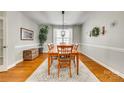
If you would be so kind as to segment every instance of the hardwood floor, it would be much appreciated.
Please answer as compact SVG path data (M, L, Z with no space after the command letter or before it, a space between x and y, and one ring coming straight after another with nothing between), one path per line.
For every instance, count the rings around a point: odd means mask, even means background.
M105 82L124 82L124 79L117 75L112 72L106 68L97 63L91 59L86 56L82 54L80 56L81 61L90 69L90 70L100 81Z
M32 61L24 61L18 64L14 67L10 69L6 72L1 72L0 75L0 82L22 82L26 80L34 71L40 64L42 64L43 61L47 58L47 54L41 54L39 57Z
M24 82L34 71L35 70L36 70L39 65L43 63L43 61L47 58L47 54L41 54L39 57L32 61L24 61L18 64L14 67L5 72L0 72L0 82ZM80 56L81 61L82 61L90 70L100 81L105 82L123 82L124 80L124 79L113 73L111 71L100 65L94 61L82 54Z

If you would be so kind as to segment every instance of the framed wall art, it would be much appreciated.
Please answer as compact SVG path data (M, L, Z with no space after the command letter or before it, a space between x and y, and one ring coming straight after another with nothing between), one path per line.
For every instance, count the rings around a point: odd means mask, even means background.
M34 31L24 28L20 28L20 39L23 40L33 40L34 36Z

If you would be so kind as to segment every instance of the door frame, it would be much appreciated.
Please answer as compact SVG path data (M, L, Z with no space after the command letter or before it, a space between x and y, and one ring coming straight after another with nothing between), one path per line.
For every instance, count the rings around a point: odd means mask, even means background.
M7 71L7 48L6 44L7 46L6 41L6 18L4 17L0 17L1 20L3 20L3 65L0 65L0 72Z

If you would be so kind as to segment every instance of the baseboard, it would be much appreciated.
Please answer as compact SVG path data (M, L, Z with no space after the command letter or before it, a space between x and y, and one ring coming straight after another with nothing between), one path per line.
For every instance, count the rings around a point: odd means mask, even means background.
M48 51L43 51L43 53L48 53Z
M94 58L90 56L85 53L80 53L83 54L90 58L99 64L103 66L111 71L121 77L124 78L124 74L114 69L109 66L108 66L105 64Z
M15 66L16 66L16 64L12 64L12 65L7 66L7 70Z
M15 65L23 61L23 59L19 59L21 60L16 61L14 64L7 66L7 70L15 66L17 66Z
M19 59L21 60L16 61L16 65L17 64L23 61L23 59Z
M3 65L1 65L0 68L0 72L8 71L7 70L7 68Z

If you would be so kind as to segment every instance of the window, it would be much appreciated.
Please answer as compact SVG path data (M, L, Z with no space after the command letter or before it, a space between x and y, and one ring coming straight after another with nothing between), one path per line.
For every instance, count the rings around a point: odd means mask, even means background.
M66 29L64 29L65 33L64 39L63 39L65 43L72 43L72 29L70 28ZM59 44L62 42L62 38L61 33L62 29L54 29L54 43Z

